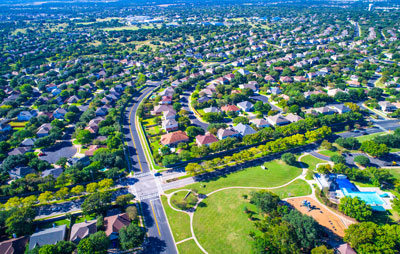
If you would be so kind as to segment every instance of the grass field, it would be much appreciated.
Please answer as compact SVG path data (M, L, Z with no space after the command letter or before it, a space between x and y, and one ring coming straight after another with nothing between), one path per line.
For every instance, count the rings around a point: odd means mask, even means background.
M359 142L363 142L365 141L372 140L374 137L382 135L390 134L391 133L383 132L378 132L380 133L375 133L367 135L365 135L357 137L356 138Z
M205 182L196 183L186 186L182 189L197 189L199 193L206 194L210 192L221 188L233 186L254 187L272 187L279 186L288 182L302 173L302 168L287 165L283 161L279 160L274 160L265 164L267 169L265 171L259 166L247 168L243 170L231 173L229 175ZM166 193L170 193L176 190L170 190Z
M198 247L193 239L186 241L177 245L178 250L180 254L203 254L203 253Z
M336 151L336 152L328 150L321 150L323 151L319 151L317 152L323 155L331 157L331 156L336 155L340 155L339 152Z
M186 214L182 212L178 212L174 210L168 205L167 198L166 196L161 196L161 199L171 228L175 242L178 242L187 238L191 237L190 224L190 220L189 215Z
M197 208L194 217L194 230L197 238L202 246L210 253L216 254L223 253L251 253L251 239L248 232L255 231L254 221L248 220L248 215L242 211L246 207L251 211L256 212L255 206L249 203L249 200L245 200L242 196L251 193L252 189L228 189L213 194L203 201L203 205ZM304 180L297 180L290 185L283 188L271 191L276 193L282 198L288 197L288 192L295 196L303 196L311 193L311 188ZM255 219L259 219L256 214Z
M174 193L172 197L171 198L171 203L174 208L182 210L186 210L194 207L198 201L197 197L192 193L186 198L186 206L185 203L183 207L178 207L180 202L181 204L184 200L184 199L188 193L188 191L180 191L175 193Z
M307 155L301 158L301 162L303 162L307 168L312 170L316 169L316 165L319 163L326 163L326 161L319 159L311 155Z

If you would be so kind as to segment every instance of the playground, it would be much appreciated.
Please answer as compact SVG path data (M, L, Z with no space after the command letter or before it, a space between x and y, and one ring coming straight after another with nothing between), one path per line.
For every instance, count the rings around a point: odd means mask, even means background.
M344 231L347 227L337 215L325 208L320 205L317 201L310 197L301 197L297 198L290 198L285 200L295 208L302 213L312 217L322 226L328 229L332 232L341 237L344 237Z

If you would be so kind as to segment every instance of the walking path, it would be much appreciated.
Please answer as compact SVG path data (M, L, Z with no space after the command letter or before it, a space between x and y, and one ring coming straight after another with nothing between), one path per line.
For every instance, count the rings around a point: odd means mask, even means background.
M177 245L188 240L193 239L198 247L204 254L209 254L199 242L196 236L194 231L193 222L194 214L199 204L206 198L218 192L230 189L247 189L268 190L272 190L282 188L287 186L295 181L300 179L306 181L310 186L312 190L312 194L301 197L302 198L309 198L316 202L320 206L327 210L332 214L338 217L343 224L347 228L351 224L355 222L347 218L342 215L336 213L320 202L319 201L316 196L314 186L315 180L306 180L305 177L308 169L300 162L302 157L311 154L309 153L305 153L299 157L298 160L300 163L303 170L301 174L290 181L282 185L273 187L254 187L234 186L226 187L215 190L205 195L201 198L199 198L197 202L193 208L189 210L181 210L176 208L172 206L171 201L171 197L176 193L182 191L192 191L188 189L183 189L175 191L169 194L164 194L167 198L168 205L175 211L180 212L186 213L190 218L190 228L192 236L176 243ZM293 199L293 197L290 197L283 200Z

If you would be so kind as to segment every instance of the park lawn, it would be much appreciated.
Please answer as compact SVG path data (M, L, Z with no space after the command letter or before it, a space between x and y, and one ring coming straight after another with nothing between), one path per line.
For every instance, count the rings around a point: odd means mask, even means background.
M168 221L172 231L175 242L178 242L192 236L190 228L190 220L189 215L183 212L178 212L172 209L169 205L166 196L161 196L161 200L165 211L166 212Z
M300 167L296 167L285 164L282 160L274 160L266 163L265 162L266 170L264 170L259 166L246 168L215 179L212 179L206 182L200 182L188 185L181 189L197 189L199 193L204 194L210 193L210 192L221 188L233 186L252 187L274 187L282 185L288 182L301 174L302 170ZM171 193L177 189L173 190L168 190L167 193Z
M375 133L367 135L359 136L355 138L360 142L368 141L373 139L373 138L377 136L386 135L390 133L382 132L378 132L380 133Z
M330 157L336 155L340 155L340 153L336 151L334 152L335 151L325 150L321 150L323 151L318 151L318 153L319 153L326 156Z
M177 245L178 250L180 254L203 254L203 253L199 248L193 239L186 241Z
M326 163L326 161L319 159L311 155L307 155L301 158L301 162L305 164L304 166L311 170L315 170L318 163Z
M247 214L243 212L245 207L254 212L257 212L256 207L249 203L249 199L244 199L243 195L248 195L253 191L260 191L249 189L227 189L213 194L205 199L195 212L193 224L195 233L198 240L202 246L207 252L215 254L224 253L251 253L251 239L249 235L250 231L256 231L254 221L250 221ZM296 180L295 182L285 187L270 191L278 194L282 198L287 198L289 193L293 196L303 196L311 193L311 188L304 180ZM257 213L254 218L261 219Z
M175 208L180 210L184 210L184 209L177 207L173 202L173 201L182 202L187 194L188 194L188 191L184 190L174 193L173 196L171 198L171 205ZM195 204L196 204L198 200L196 196L192 193L186 198L187 204L187 209L193 208Z

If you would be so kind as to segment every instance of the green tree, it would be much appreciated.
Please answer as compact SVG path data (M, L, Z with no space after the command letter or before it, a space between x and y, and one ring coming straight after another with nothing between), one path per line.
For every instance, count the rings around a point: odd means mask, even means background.
M103 214L110 207L111 203L111 193L107 192L95 192L88 197L86 198L81 207L84 214L90 215L91 214Z
M128 205L130 201L134 199L134 195L129 193L128 194L122 195L117 197L116 200L116 204L117 206L124 207Z
M259 192L252 192L250 201L257 206L258 209L265 213L271 213L272 211L276 210L277 206L280 201L280 197L275 194L271 192L267 191L261 191Z
M369 158L365 156L362 155L358 155L360 156L356 156L354 159L354 163L355 161L356 163L361 165L362 166L367 166L370 162Z
M91 134L89 130L79 130L76 136L76 140L81 144L84 144L85 145L91 142Z
M77 246L78 254L106 254L110 241L104 231L100 231L96 233L91 235L87 238L82 239Z
M340 155L334 155L330 157L330 160L336 164L339 163L343 163L343 165L346 161L347 160L343 157L345 156Z
M136 223L132 223L129 225L124 227L119 231L119 235L120 243L123 249L126 250L132 249L141 246L144 240L145 233L143 229L139 227Z
M290 165L294 165L296 163L296 159L294 155L291 153L284 153L283 155L282 153L281 160L283 161L287 164Z
M131 221L136 221L138 218L138 210L136 206L129 206L126 208L126 212L128 216Z
M21 236L29 234L31 232L33 224L33 220L36 215L36 213L34 209L30 207L24 207L16 210L8 217L5 224L6 226L6 231L8 235L16 234L17 236Z
M344 214L353 218L359 221L365 221L369 219L371 217L372 213L371 207L365 203L366 202L357 197L346 197L348 196L344 197L340 200L339 209L339 211L343 212Z
M361 148L360 146L361 151L363 151L374 157L380 157L385 155L389 153L390 150L389 149L386 144L379 144L374 141L370 140L362 143Z
M329 249L324 245L320 245L322 246L315 247L315 248L311 250L311 254L334 254L334 250L333 249Z
M187 135L192 138L196 137L198 135L202 135L204 134L204 130L200 127L194 126L189 126L186 130Z

